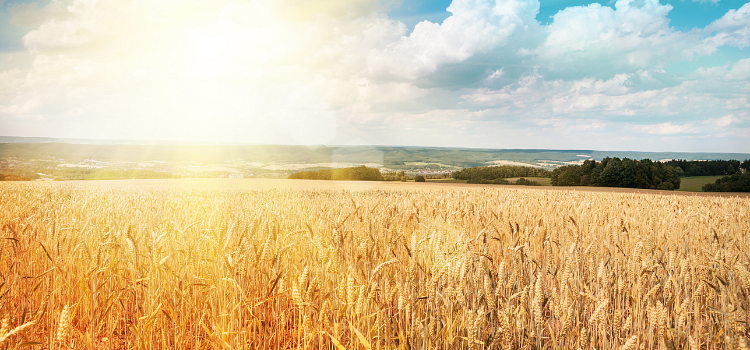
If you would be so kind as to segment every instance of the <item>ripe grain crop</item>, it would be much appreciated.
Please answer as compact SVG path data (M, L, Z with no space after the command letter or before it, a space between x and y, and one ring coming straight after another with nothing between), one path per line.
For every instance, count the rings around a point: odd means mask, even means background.
M750 199L514 189L443 189L431 191L389 191L279 190L131 188L16 183L0 185L0 349L24 346L48 349L300 349L718 349L747 348L750 299Z

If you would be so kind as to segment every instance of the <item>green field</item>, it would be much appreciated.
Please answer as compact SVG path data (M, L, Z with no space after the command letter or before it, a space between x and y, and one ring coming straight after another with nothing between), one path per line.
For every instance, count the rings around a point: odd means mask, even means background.
M707 176L685 177L681 178L681 182L680 187L677 191L696 192L702 192L702 186L709 183L714 183L718 179L722 178L725 175L718 175L716 176Z

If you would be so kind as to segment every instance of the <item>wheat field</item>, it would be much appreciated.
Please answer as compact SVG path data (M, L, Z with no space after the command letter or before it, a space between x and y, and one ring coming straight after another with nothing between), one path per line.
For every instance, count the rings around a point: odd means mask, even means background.
M447 188L424 191L395 190L191 189L2 183L0 187L0 350L21 347L44 349L734 349L747 349L750 298L750 199L505 188Z

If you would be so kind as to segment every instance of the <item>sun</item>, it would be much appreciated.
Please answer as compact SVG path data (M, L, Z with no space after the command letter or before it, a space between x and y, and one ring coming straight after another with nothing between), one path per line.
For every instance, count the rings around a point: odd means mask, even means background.
M230 40L227 33L219 29L204 28L200 29L188 30L185 36L185 42L183 50L183 59L182 78L205 79L220 78L225 71L226 66L232 58L232 54L228 44Z

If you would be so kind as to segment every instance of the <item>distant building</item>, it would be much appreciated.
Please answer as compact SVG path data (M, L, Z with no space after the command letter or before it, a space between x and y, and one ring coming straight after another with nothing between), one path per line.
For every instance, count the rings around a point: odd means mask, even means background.
M229 178L243 178L244 176L243 174L239 173L234 173L229 175Z

